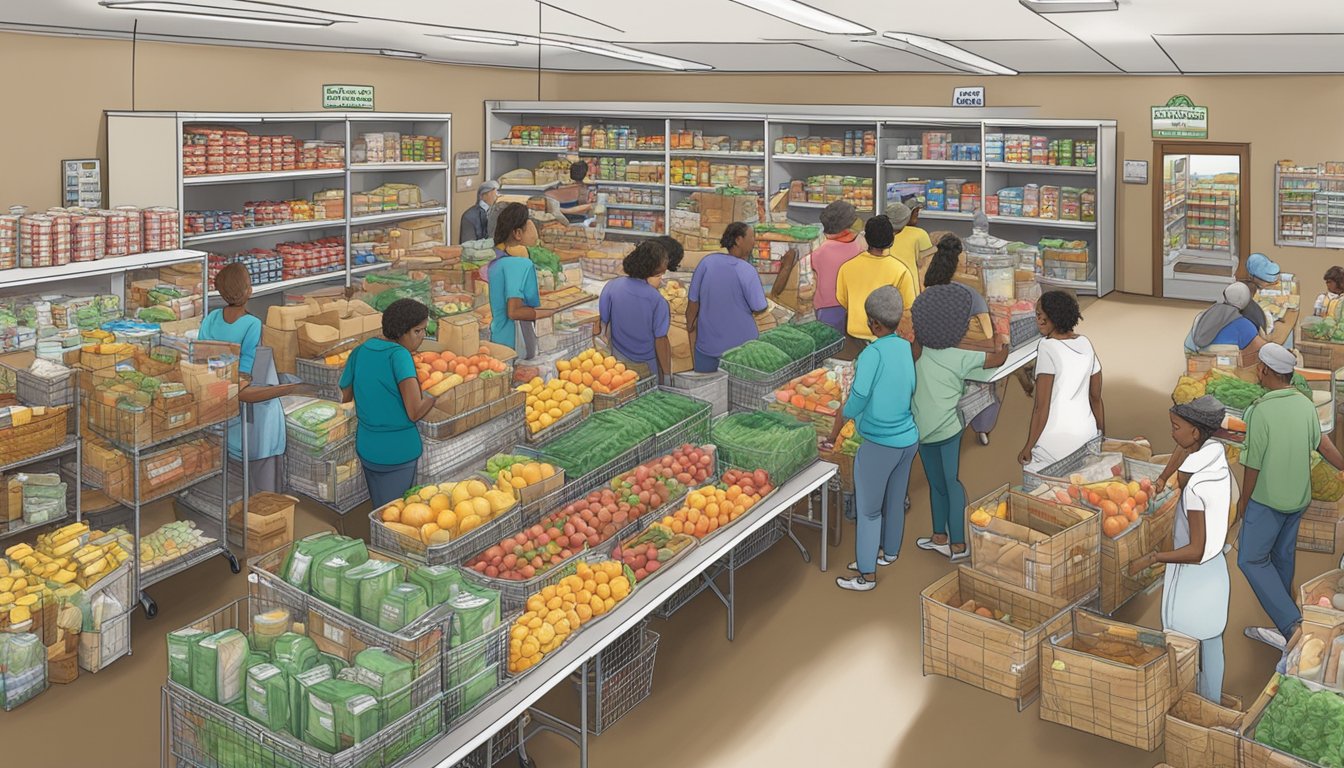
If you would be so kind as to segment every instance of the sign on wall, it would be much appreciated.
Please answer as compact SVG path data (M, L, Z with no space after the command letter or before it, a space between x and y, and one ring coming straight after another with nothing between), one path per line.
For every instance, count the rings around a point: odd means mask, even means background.
M69 159L61 161L62 173L63 205L68 207L101 208L102 204L101 161L97 159Z
M323 109L356 110L374 110L374 86L363 85L325 84L323 88L323 94L322 105Z
M956 107L985 107L985 92L986 90L984 86L972 86L970 87L958 87L954 89L952 105Z
M1135 184L1148 184L1148 162L1145 160L1125 160L1123 163L1123 182Z
M1186 95L1175 95L1165 105L1152 107L1152 138L1208 139L1208 107L1196 106Z

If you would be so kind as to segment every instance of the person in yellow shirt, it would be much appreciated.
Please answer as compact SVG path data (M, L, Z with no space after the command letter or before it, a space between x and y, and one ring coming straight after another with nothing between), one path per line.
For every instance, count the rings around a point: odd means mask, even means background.
M899 260L915 277L915 287L916 293L920 292L922 282L919 278L921 264L925 264L935 251L927 232L912 224L913 210L902 202L893 202L886 205L885 214L892 224L895 235L890 254Z
M889 253L895 237L894 227L886 215L879 215L866 220L864 234L868 248L842 265L836 278L836 299L848 311L847 330L849 337L869 342L875 338L870 330L864 304L869 294L879 287L889 285L896 287L902 296L906 311L900 328L902 335L910 333L910 310L916 296L915 273Z

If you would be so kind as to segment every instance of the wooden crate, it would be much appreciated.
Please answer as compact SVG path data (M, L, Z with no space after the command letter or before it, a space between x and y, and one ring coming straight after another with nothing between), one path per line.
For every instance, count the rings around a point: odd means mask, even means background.
M1222 704L1216 704L1190 691L1181 694L1175 705L1166 716L1165 757L1172 768L1235 768L1238 764L1238 732L1242 724L1241 701L1224 694Z
M1014 700L1020 711L1039 696L1038 652L1040 643L1049 636L1066 630L1071 622L1068 604L996 580L962 565L921 592L923 673L948 677ZM971 599L980 607L1001 611L1015 619L1011 624L961 609Z
M1336 542L1340 521L1325 521L1308 518L1304 516L1300 522L1296 546L1296 550L1301 551L1324 553L1332 553L1336 551Z
M1193 687L1198 669L1198 642L1182 636L1125 624L1081 609L1072 610L1070 631L1041 644L1041 719L1150 751L1163 743L1166 715L1181 693ZM1148 657L1132 664L1107 658L1093 651L1103 643L1146 652Z
M1082 508L1063 505L1003 486L969 505L967 514L972 567L984 574L1030 591L1068 602L1079 600L1097 589L1099 582L1100 554L1100 520L1096 513ZM1007 519L993 518L983 527L969 524L970 511L980 507L994 508L1005 498L1007 502Z
M1243 725L1238 734L1238 754L1241 768L1321 768L1318 765L1260 743L1255 740L1255 731L1267 707L1277 693L1281 677L1275 673L1265 688L1243 718Z
M1344 344L1314 340L1299 336L1295 341L1296 348L1300 351L1304 367L1334 371L1344 367Z

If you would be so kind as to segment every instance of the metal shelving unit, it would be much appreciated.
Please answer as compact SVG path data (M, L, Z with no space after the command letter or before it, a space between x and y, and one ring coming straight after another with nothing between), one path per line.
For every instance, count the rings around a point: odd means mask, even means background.
M0 476L9 475L14 470L30 467L53 460L57 462L57 469L59 474L73 475L73 482L66 498L73 501L73 512L76 522L82 520L80 501L80 485L82 461L80 436L76 433L67 436L61 445L51 450L23 459L0 466ZM0 540L8 539L23 533L59 524L69 519L71 511L68 504L66 515L56 519L35 523L25 523L0 530ZM66 457L73 457L73 472L67 472L60 464L61 460ZM78 424L78 397L75 403L70 406L75 410L75 423Z
M1288 165L1286 160L1275 166L1275 245L1323 248L1344 248L1344 163L1333 162L1303 167Z

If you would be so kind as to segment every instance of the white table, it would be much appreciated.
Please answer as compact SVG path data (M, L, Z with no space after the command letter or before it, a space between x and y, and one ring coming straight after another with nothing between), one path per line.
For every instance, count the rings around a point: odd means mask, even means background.
M966 379L967 381L983 383L996 383L1028 364L1036 360L1038 342L1032 342L1012 351L1003 365L996 368L986 370L982 373L974 374Z
M406 768L451 768L504 728L509 727L550 690L565 682L577 671L580 691L580 721L573 739L579 747L579 766L586 768L588 755L588 725L589 663L618 637L633 629L680 588L701 577L735 547L818 488L824 486L837 471L835 464L817 461L781 486L767 505L750 510L722 532L688 550L653 579L638 587L597 624L579 632L525 675L510 681L471 715L455 724L450 731L405 764ZM732 626L732 587L730 583L727 605ZM826 549L825 527L822 531L823 569ZM823 500L823 522L827 513Z

